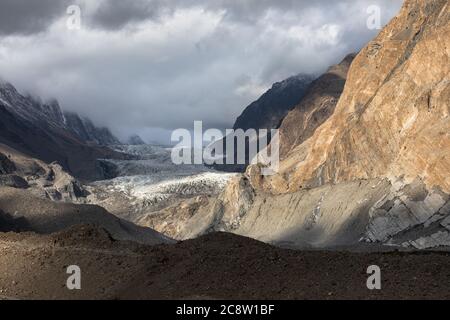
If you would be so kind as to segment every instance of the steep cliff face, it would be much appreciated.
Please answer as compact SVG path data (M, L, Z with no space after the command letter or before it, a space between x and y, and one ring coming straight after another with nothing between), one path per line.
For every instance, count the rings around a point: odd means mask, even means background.
M264 188L274 191L295 191L305 187L314 187L329 183L337 183L350 180L386 177L393 179L403 177L407 183L421 178L428 188L438 187L446 193L450 193L450 46L450 3L446 0L427 1L407 0L398 16L372 41L359 53L352 64L344 91L332 117L321 126L310 139L290 152L290 156L282 162L280 175L264 181Z
M308 88L300 103L292 110L287 115L283 120L279 128L280 132L280 154L282 158L287 157L290 151L301 144L311 136L319 126L325 122L333 113L337 103L344 89L348 71L352 62L356 54L350 54L339 64L329 68L327 72L314 81Z

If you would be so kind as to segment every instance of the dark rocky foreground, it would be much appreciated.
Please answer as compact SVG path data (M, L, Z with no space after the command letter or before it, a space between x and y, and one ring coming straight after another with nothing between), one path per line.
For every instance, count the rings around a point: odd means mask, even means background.
M450 299L450 254L446 252L397 252L375 253L296 251L277 248L246 238L224 233L216 233L193 240L172 244L153 246L146 246L128 242L116 242L103 230L88 226L82 226L48 236L41 236L31 233L0 233L0 294L3 298L30 299L198 299L206 298L211 299ZM367 267L374 264L380 266L382 273L382 291L371 291L366 288ZM68 265L79 265L82 273L81 290L69 291L65 286L67 278L66 270Z

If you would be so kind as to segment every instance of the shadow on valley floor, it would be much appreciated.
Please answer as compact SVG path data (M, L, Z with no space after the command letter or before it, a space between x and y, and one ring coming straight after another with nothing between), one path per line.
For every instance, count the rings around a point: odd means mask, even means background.
M251 239L226 233L214 233L192 240L171 244L148 246L113 240L107 231L89 226L78 226L57 234L40 236L31 233L13 234L0 234L0 244L2 251L0 258L0 288L5 296L17 298L46 299L193 299L197 297L207 297L213 299L449 299L450 255L444 252L414 252L366 253L307 251L297 251L277 248ZM82 290L68 291L65 286L67 278L66 267L74 264L80 266L82 273ZM367 289L367 267L376 264L382 269L382 290L372 291ZM31 264L35 266L33 272L29 272Z
M13 215L6 213L1 210L0 211L0 232L4 233L7 232L21 232L32 231L32 229L25 217L14 217Z
M350 250L355 250L359 247L366 246L359 241L363 236L369 220L369 212L370 206L363 206L351 214L349 218L341 225L324 225L320 224L320 217L315 221L311 215L307 224L292 228L286 232L278 235L270 244L284 248L288 248L300 250L308 249L321 250L340 248L347 248ZM385 251L381 245L368 245L374 249L379 247L380 251Z

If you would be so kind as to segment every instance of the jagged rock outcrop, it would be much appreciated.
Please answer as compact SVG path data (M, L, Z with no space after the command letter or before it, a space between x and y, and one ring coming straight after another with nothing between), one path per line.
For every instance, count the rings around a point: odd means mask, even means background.
M14 113L21 118L34 123L46 124L56 126L60 125L63 121L64 117L61 109L57 101L53 100L47 103L40 101L40 99L27 95L20 94L12 84L0 80L0 104Z
M420 179L417 179L410 184L406 185L400 180L393 184L389 193L378 201L369 211L370 220L364 239L370 242L380 242L393 245L412 246L419 249L424 249L442 246L450 246L450 226L448 222L450 221L450 195L444 193L438 188L429 191Z
M0 174L0 186L21 189L29 189L30 192L39 197L56 201L81 203L85 202L89 193L81 183L69 174L57 163L47 164L40 160L34 159L7 146L0 144L0 155L4 154L8 154L8 160L10 171L6 174Z
M14 164L9 158L9 157L2 153L0 153L0 174L8 174L13 173L16 169L15 165Z
M26 180L25 181L22 177L12 174L8 174L6 175L0 175L0 186L4 186L22 189L28 188L29 186Z
M50 127L62 129L69 131L82 142L87 143L92 143L100 145L105 145L120 144L119 140L111 134L108 128L99 128L94 125L91 120L85 117L80 117L77 113L71 112L63 111L60 106L57 100L51 100L48 102L43 102L38 98L20 94L12 84L4 82L0 82L0 103L11 110L22 118L36 124L46 127Z

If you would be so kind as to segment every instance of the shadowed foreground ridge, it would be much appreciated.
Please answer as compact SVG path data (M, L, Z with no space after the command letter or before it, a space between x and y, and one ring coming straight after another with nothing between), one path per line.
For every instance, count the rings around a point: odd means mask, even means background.
M172 245L144 246L129 242L114 241L106 231L89 226L79 226L58 234L47 236L38 236L34 234L0 234L0 273L5 276L0 277L1 296L18 298L73 299L192 299L200 298L229 299L388 299L396 298L407 299L449 299L448 282L450 278L450 260L447 253L439 252L413 253L390 252L386 253L358 253L342 252L296 251L277 248L247 238L225 233L216 233ZM70 291L66 289L66 267L76 261L83 271L82 290ZM383 290L375 292L366 289L367 267L373 263L383 268ZM38 265L31 273L29 265Z

